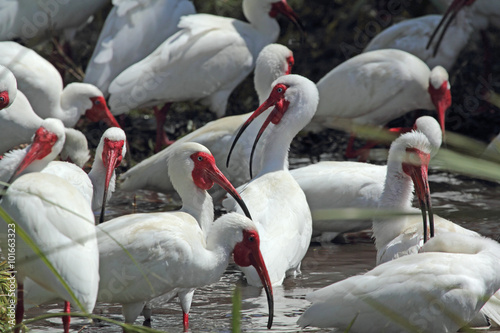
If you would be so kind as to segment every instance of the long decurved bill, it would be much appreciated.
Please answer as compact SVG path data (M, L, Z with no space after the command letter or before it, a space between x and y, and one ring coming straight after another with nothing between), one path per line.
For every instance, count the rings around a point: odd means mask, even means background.
M438 50L447 29L458 13L463 7L471 5L476 0L454 0L449 7L443 16L441 20L431 36L427 45L426 44L426 49L430 49L429 48L438 32L443 25L443 28L441 33L436 44L433 52L433 56L436 56Z
M272 287L267 269L264 262L261 252L258 249L258 253L253 253L250 257L251 264L256 270L260 278L262 284L266 293L267 300L268 304L268 313L269 311L267 328L269 329L272 327L274 312L274 304Z
M105 138L104 143L103 149L102 158L106 171L104 192L102 200L101 212L100 217L99 223L104 222L106 201L107 200L109 184L114 171L121 163L123 157L122 156L123 147L125 143L123 140L115 141Z
M305 32L304 26L299 17L298 16L288 4L286 0L279 0L279 1L272 3L272 7L270 15L271 17L275 17L279 12L285 16L296 25L299 30L301 34L301 36L304 36Z
M234 148L237 142L242 134L245 130L255 119L269 108L274 106L274 108L269 115L263 124L257 135L252 147L249 165L250 171L250 177L253 178L252 163L253 165L253 158L256 146L262 134L271 121L274 124L280 123L279 122L286 111L288 107L289 102L283 98L276 97L271 93L268 99L261 104L252 114L240 128L231 146L227 159L226 164L228 168L231 155Z
M252 218L248 209L245 203L239 194L231 183L217 167L214 163L210 164L211 167L205 169L205 173L211 180L219 185L237 201L246 216L250 219Z
M52 152L52 149L58 139L57 135L49 131L43 127L40 127L35 133L32 143L27 152L25 156L16 169L14 173L11 177L8 182L11 183L14 178L18 176L32 163L37 160L41 160Z
M85 115L90 121L95 122L102 120L110 127L116 127L121 128L119 124L113 115L110 111L106 103L106 102L102 96L94 97L90 98L93 104L93 105L90 109L86 110Z
M428 164L431 156L415 149L408 148L406 152L413 156L409 158L409 161L403 162L403 171L411 177L415 187L415 191L419 201L419 205L422 213L423 221L424 242L430 239L428 238L434 236L434 223L428 179ZM427 213L429 217L429 224L427 224ZM414 160L418 158L418 161Z

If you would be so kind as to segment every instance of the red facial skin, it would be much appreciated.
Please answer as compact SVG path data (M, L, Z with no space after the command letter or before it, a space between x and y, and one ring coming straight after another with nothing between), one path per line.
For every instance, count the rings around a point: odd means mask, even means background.
M10 101L9 95L7 91L1 91L0 94L0 110L8 106Z
M290 20L298 27L301 32L305 31L304 30L303 24L301 22L298 16L288 4L286 0L281 0L276 2L272 3L270 13L269 11L269 16L273 18L274 18L280 13L287 17Z
M256 118L270 107L274 105L274 109L271 112L259 131L253 145L250 158L250 175L253 179L252 165L253 155L257 144L262 134L271 121L275 125L279 123L289 106L289 101L285 99L285 94L289 86L280 83L275 86L271 92L267 100L262 103L253 113L241 127L234 140L230 149L226 163L226 166L228 166L231 154L234 147L240 136L249 125Z
M284 73L287 75L291 74L294 63L294 59L293 55L290 55L290 56L286 58L287 63L288 67L286 72Z
M250 213L244 202L239 194L230 182L218 168L212 155L205 152L197 152L190 155L195 165L192 172L192 177L196 186L203 190L208 190L213 187L214 183L218 184L236 200L244 212L247 217L251 219Z
M260 239L256 230L243 230L243 238L241 242L237 243L233 251L233 257L236 264L243 267L253 266L256 270L258 274L266 292L269 310L268 328L270 329L272 325L274 309L273 293L271 284L267 269L260 251Z
M422 212L424 227L423 226L424 236L424 243L429 239L429 230L430 228L430 237L434 237L434 225L432 209L430 197L430 190L428 180L428 166L430 159L430 155L414 148L406 148L407 156L412 156L402 163L402 168L405 173L412 178L415 187L415 191L418 198L420 207ZM428 229L427 222L426 211L428 211L429 219L429 227Z
M101 120L105 121L110 127L116 127L120 128L120 126L112 114L107 106L105 99L101 95L96 97L91 97L90 99L94 105L90 109L86 110L85 115L89 120L93 122L97 122Z
M100 218L99 224L104 221L105 211L106 202L110 179L111 179L114 170L121 164L122 158L122 154L123 148L125 144L124 140L115 141L105 138L102 156L103 163L106 169L105 186L102 202Z
M449 87L448 81L445 81L437 90L430 83L429 86L428 91L430 95L432 103L435 105L438 115L439 123L440 123L443 136L445 135L445 116L447 109L451 106L452 100L451 93Z
M35 133L32 145L26 155L17 168L13 176L14 177L18 176L22 172L32 163L36 160L40 160L50 154L54 145L58 139L57 135L47 130L43 127L40 127Z

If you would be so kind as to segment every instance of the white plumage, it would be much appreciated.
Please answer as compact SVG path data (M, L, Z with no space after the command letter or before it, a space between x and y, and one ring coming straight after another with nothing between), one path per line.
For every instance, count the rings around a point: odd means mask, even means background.
M321 241L330 241L340 234L371 228L371 219L361 220L345 220L321 217L320 211L331 209L356 208L376 209L384 188L387 170L387 166L377 165L367 163L339 161L325 161L291 170L292 175L305 193L313 218L313 235ZM430 141L434 155L442 144L442 133L438 122L430 116L418 117L413 128L424 133Z
M120 114L135 108L153 106L161 103L194 100L199 100L220 117L224 115L228 98L233 89L251 72L255 65L255 61L262 48L278 38L279 26L275 18L270 16L274 0L243 0L243 11L250 24L234 19L205 14L188 15L181 18L179 25L180 31L169 38L147 57L125 70L110 84L109 91L111 96L109 101L113 114Z
M144 307L145 302L168 292L179 293L183 305L185 326L193 294L195 288L216 281L225 268L233 247L232 241L234 237L227 234L222 222L213 222L214 214L212 199L206 191L216 182L241 201L237 192L217 168L210 152L204 147L196 143L185 143L177 148L170 158L168 172L175 188L181 196L183 205L180 211L173 212L125 215L99 225L98 230L101 264L103 268L99 296L101 301L122 303L125 322L133 322ZM116 285L116 272L125 272L129 278ZM234 218L223 217L224 222ZM218 246L222 240L229 243ZM210 252L216 248L216 253Z
M55 1L33 0L5 0L0 3L0 40L4 40L21 39L25 41L36 40L50 35L49 32L64 30L75 30L85 23L93 13L106 4L107 0L95 0L87 1L75 0Z
M301 262L309 246L312 230L312 223L310 211L305 196L303 192L288 170L288 152L290 144L295 135L310 121L316 109L318 101L318 95L316 87L311 81L301 76L291 74L280 77L272 83L273 88L267 100L261 105L241 128L236 137L233 146L241 133L252 120L270 107L274 107L260 131L265 129L271 119L274 125L270 128L270 132L266 137L261 154L262 168L249 183L240 186L238 190L248 207L257 226L261 239L261 249L273 285L279 285L287 275L293 275L300 272ZM250 285L261 285L254 269L241 267ZM223 206L229 211L242 211L235 206L235 202L229 198L223 201Z
M110 83L124 70L135 63L141 60L152 52L166 39L178 30L177 26L181 16L195 14L195 9L191 1L185 0L113 0L114 6L109 13L100 34L91 58L87 66L84 82L94 84L107 96Z
M233 152L233 159L239 163L228 168L225 164L231 143L234 138L235 131L250 117L251 113L240 115L225 117L211 122L183 137L160 152L146 159L130 169L119 177L123 180L120 186L121 190L130 191L145 189L166 193L170 193L174 191L171 181L169 177L160 177L168 162L169 157L178 146L186 142L197 142L208 148L214 156L219 168L236 187L250 180L248 169L248 165L250 150L253 140L264 119L256 121L240 139L240 144L236 146ZM293 53L286 47L279 44L270 44L261 51L257 60L254 78L254 86L258 94L260 104L269 96L272 82L282 75L290 73L293 62ZM218 187L210 192L215 195L215 201L219 201L223 193ZM261 162L256 160L253 167L260 171Z
M362 275L354 276L316 291L305 297L313 303L298 320L299 326L334 327L343 330L349 328L349 332L371 332L375 331L392 332L455 332L472 320L486 302L500 287L500 269L498 265L500 249L499 244L491 239L452 233L444 233L433 238L422 247L421 253L396 259L383 264Z
M0 64L0 98L7 98L7 102L0 113L0 155L19 145L30 142L37 129L42 125L43 119L34 112L29 102L24 94L17 90L17 83L16 79L10 70ZM86 163L89 158L89 152L86 138L80 131L70 128L65 128L66 138L64 142L64 146L61 152L61 158L65 160L70 160L81 167Z
M435 39L429 49L427 47L430 37L442 18L442 15L428 15L403 21L393 25L376 35L365 48L363 52L367 52L382 49L397 49L405 51L417 57L427 64L430 69L436 66L441 66L450 71L460 53L469 41L473 29L464 12L457 16L455 21L448 28L449 34L454 37L448 39L446 45L442 45L436 55L434 55L434 48L437 42Z
M404 51L391 49L385 49L363 53L344 62L325 75L317 84L320 97L318 108L309 128L313 129L329 127L350 131L353 125L368 125L381 126L401 116L410 111L418 109L437 110L439 121L444 132L444 117L446 109L451 105L450 85L448 81L448 74L444 68L438 66L431 70L422 60Z
M83 114L92 121L104 120L111 126L120 127L109 110L102 93L98 88L90 84L77 82L68 84L63 90L63 81L57 69L49 62L34 51L15 42L6 41L0 43L0 63L12 71L17 80L18 89L25 94L36 114L42 118L58 118L68 127L73 127Z
M17 222L16 230L15 266L18 291L22 291L24 279L29 278L66 301L71 303L76 310L91 314L96 301L99 277L99 261L93 213L87 200L82 196L78 190L61 178L53 175L34 172L20 177L10 186L0 202L1 207ZM70 294L47 266L35 252L20 236L17 228L21 228L39 248L66 282L76 297L74 300ZM0 245L5 254L8 250L8 221L1 221L0 226ZM20 310L23 300L19 299Z

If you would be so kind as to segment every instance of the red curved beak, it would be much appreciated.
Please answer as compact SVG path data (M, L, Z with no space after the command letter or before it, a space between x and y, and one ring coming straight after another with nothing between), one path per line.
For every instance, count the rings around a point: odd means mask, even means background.
M278 13L282 14L295 24L302 34L304 34L304 26L299 17L298 16L288 4L286 0L282 0L272 3L272 5L271 12L268 14L272 17L276 17Z
M260 241L259 236L256 231L251 231L243 230L243 241L237 244L234 249L234 260L236 264L243 267L252 266L256 269L262 284L265 290L267 298L269 313L267 328L269 329L272 327L274 312L274 304L272 286L268 271L261 253L260 250Z
M227 159L226 163L226 167L228 167L231 155L234 148L237 142L242 134L249 125L260 115L265 111L272 106L274 106L274 108L269 115L263 124L257 135L252 147L250 159L250 177L253 178L252 165L253 158L256 146L261 136L271 121L274 124L280 123L279 122L288 108L289 102L283 98L275 98L272 93L269 98L260 105L240 128L231 146Z
M9 180L10 184L14 178L18 176L32 163L36 160L40 160L50 154L54 145L58 139L57 135L49 131L42 127L40 127L36 132L32 143L24 158L21 162L16 169L14 173Z
M114 116L111 113L107 105L105 99L101 96L97 96L99 97L94 97L90 98L93 104L92 108L86 110L85 116L92 122L97 122L103 120L108 126L121 128Z
M114 171L120 164L122 160L122 155L123 147L125 143L123 140L117 141L112 141L105 137L102 158L106 171L104 192L102 202L100 218L99 223L102 223L104 221L106 201L108 193L109 183Z
M438 89L434 88L430 83L428 90L432 101L436 109L438 114L438 118L441 128L442 133L444 138L445 134L445 123L446 113L447 109L451 106L452 102L452 98L448 81L445 81Z
M269 311L267 328L269 329L272 327L274 312L274 304L272 287L267 269L264 262L261 252L259 250L251 254L250 258L251 264L256 270L260 278L262 284L266 293Z
M209 179L218 184L236 200L242 209L245 215L250 219L252 219L249 211L245 203L237 191L231 183L218 168L214 163L210 163L211 167L207 168L204 170Z
M429 185L428 180L428 166L430 159L430 155L415 149L408 148L406 152L418 158L419 162L413 162L407 161L403 162L403 171L410 176L414 184L416 194L418 198L423 220L424 242L426 242L429 238L434 236L434 224ZM427 225L427 213L429 217L429 225Z

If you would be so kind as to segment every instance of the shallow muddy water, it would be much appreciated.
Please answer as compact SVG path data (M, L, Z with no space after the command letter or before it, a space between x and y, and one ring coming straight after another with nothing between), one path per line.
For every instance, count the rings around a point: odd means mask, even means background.
M302 264L302 274L298 277L286 279L283 286L274 287L275 315L272 331L285 332L301 332L300 328L296 325L296 320L310 303L303 298L307 293L353 275L368 271L375 266L375 249L368 232L351 235L349 244L312 244ZM498 240L500 233L498 218L500 210L500 186L495 183L486 182L431 169L430 182L434 212L466 227ZM191 308L190 327L191 332L231 332L231 298L235 286L241 287L243 301L242 306L242 330L250 332L267 332L267 305L265 293L259 288L247 286L242 279L241 274L232 263L219 282L196 291ZM177 209L178 202L167 196L149 192L139 192L136 198L136 206L132 205L134 195L117 191L112 199L107 212L107 219L135 211L142 212L161 211L167 209ZM169 332L182 332L182 313L178 303L176 298L168 304L163 300L157 300L153 312L152 328ZM72 328L84 332L122 332L120 327L102 322L86 325L74 318ZM93 313L117 320L122 321L120 305L99 303ZM59 317L30 325L31 332L43 332L62 331ZM47 312L60 312L61 306L51 305L29 310L28 318ZM316 331L325 333L329 330L308 329L304 332ZM135 323L141 325L143 320L141 316Z

